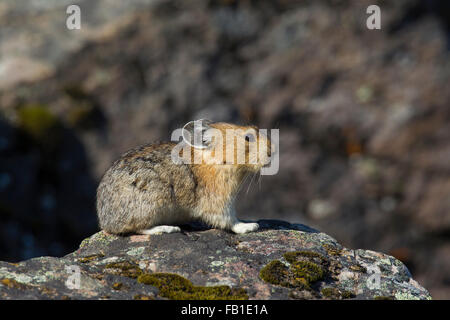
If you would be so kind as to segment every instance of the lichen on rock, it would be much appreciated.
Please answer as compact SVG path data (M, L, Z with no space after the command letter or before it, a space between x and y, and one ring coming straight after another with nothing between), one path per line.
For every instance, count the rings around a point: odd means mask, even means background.
M84 240L77 251L60 258L40 257L16 263L0 262L0 299L137 299L141 300L158 299L362 299L430 299L429 293L414 280L402 262L382 253L366 250L352 250L343 247L331 237L305 226L274 220L259 220L260 232L239 235L220 230L190 227L182 233L154 235L143 237L110 235L104 232L99 232ZM80 289L74 290L67 287L66 282L70 274L67 268L78 267L81 274ZM374 268L379 268L379 287L372 287L368 281Z

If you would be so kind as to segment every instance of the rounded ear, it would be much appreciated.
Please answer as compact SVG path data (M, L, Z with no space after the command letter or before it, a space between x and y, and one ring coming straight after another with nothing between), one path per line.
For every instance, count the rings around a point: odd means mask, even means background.
M205 135L206 131L211 128L209 125L212 121L204 119L201 119L192 121L186 123L182 130L183 139L186 143L192 147L199 149L205 149L210 147L211 142L211 138L209 135Z

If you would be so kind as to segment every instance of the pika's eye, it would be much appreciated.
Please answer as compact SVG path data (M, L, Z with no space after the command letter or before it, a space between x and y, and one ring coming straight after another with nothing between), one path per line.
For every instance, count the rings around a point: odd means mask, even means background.
M245 139L247 142L254 142L255 140L255 136L252 134L246 134Z

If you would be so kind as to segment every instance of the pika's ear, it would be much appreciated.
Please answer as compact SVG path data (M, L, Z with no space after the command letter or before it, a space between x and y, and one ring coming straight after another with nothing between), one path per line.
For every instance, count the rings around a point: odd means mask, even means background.
M205 149L210 147L211 141L211 137L205 134L206 131L211 128L209 125L212 121L204 119L199 120L191 121L185 124L182 131L183 139L187 144L195 148L201 149Z

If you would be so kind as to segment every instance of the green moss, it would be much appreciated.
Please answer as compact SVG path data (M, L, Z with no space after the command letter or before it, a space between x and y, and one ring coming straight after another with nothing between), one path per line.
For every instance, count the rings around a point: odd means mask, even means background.
M321 291L322 295L327 298L335 298L340 295L340 294L339 290L335 288L327 287L328 288L323 288Z
M336 288L328 287L322 289L321 292L324 297L332 299L347 299L355 297L355 295L353 292L346 290L340 291L342 290L340 290Z
M260 270L260 278L269 283L282 286L287 287L291 286L289 280L290 275L289 268L284 265L283 263L278 260L275 260L270 262L264 267Z
M136 300L154 300L154 297L146 295L138 294L134 296L133 299Z
M323 246L329 255L335 255L333 256L340 255L342 251L342 250L330 244L326 243L322 245Z
M11 289L11 288L18 289L25 289L26 287L26 286L20 283L13 279L7 278L3 279L1 279L0 282L2 284L5 286L6 286Z
M325 277L326 271L325 267L327 260L320 254L316 252L310 251L295 251L293 252L288 252L283 255L284 257L291 265L290 269L293 274L294 278L294 282L303 287L309 288L311 284L317 281L321 280Z
M367 269L364 267L358 264L354 264L356 265L352 265L348 268L354 271L360 272L363 273L367 273Z
M59 137L58 132L61 128L58 118L51 113L46 106L35 104L37 105L27 105L20 108L17 112L19 128L29 137L35 142L44 146L53 146Z
M108 269L107 273L111 273L117 275L124 276L132 278L136 278L142 274L143 273L141 269L135 264L127 261L122 261L124 262L118 262L107 264L104 269Z
M312 284L324 278L327 272L325 267L326 263L326 259L321 255L315 252L309 251L296 251L294 252L288 252L283 255L286 260L290 263L290 267L286 266L278 260L270 261L260 272L260 277L265 281L270 283L287 287L303 289L310 289Z
M121 282L117 282L112 285L112 286L114 290L118 290L122 289L123 285Z
M233 289L228 286L217 286L211 287L195 286L187 279L176 274L168 273L154 273L150 274L142 274L137 278L138 282L157 287L161 296L171 299L180 300L240 300L249 299L244 289Z
M84 257L78 259L78 262L82 263L86 263L90 262L94 260L96 260L105 256L103 253L98 253L100 254L94 254Z
M56 290L52 288L47 288L49 287L41 286L43 287L39 287L38 290L43 294L49 296L53 296L57 294Z
M291 264L291 269L295 277L295 281L307 287L309 287L311 283L313 283L324 278L325 274L325 270L319 265L311 262L305 261L299 261Z
M374 296L373 299L376 300L395 300L395 297L391 296Z
M348 299L353 298L357 295L354 294L354 292L347 290L345 290L341 292L341 297L344 299Z

